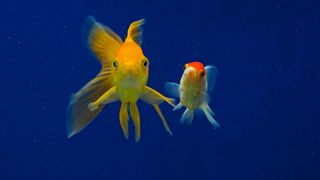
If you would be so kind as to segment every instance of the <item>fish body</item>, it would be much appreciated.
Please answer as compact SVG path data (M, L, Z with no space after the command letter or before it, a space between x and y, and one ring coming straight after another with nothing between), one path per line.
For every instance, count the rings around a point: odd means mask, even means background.
M93 53L101 64L101 69L98 75L76 93L72 95L67 111L67 128L68 138L78 133L90 123L102 110L105 105L117 101L121 101L121 106L119 114L120 125L126 138L129 136L128 127L128 123L130 116L135 126L136 141L140 141L140 114L136 102L140 99L145 102L152 105L160 117L167 132L172 134L170 129L158 105L164 101L174 106L174 100L166 97L155 90L147 86L149 71L149 60L144 54L141 47L142 39L142 25L146 22L142 19L130 24L125 42L121 38L109 28L98 22L92 17L88 17L85 25L84 32L88 47Z
M125 42L119 49L118 57L113 61L120 67L115 67L111 69L111 74L113 78L113 82L117 92L120 102L136 102L140 97L143 92L145 86L146 86L148 78L148 66L143 67L143 63L146 62L148 63L148 59L144 56L142 51L138 44L131 42Z
M192 110L193 110L200 106L203 102L205 99L204 94L207 90L206 79L207 78L200 75L201 72L205 72L205 70L203 66L197 66L195 65L199 62L192 62L194 63L187 64L181 79L180 82L180 90L179 88L180 94L180 103L184 106Z
M171 95L180 99L179 104L175 106L174 110L177 110L183 107L187 107L183 114L181 118L181 123L185 123L191 124L194 117L194 110L200 109L205 114L207 118L214 128L218 128L220 126L213 117L214 113L209 106L210 96L208 95L208 91L211 91L215 82L218 70L215 66L208 66L204 67L204 65L200 62L193 62L187 63L184 67L184 71L179 84L171 82L165 84L165 88L167 92Z

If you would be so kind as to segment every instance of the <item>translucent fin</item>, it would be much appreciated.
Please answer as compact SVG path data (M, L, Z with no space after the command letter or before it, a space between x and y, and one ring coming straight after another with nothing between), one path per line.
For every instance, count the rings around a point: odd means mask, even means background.
M81 89L76 93L72 95L67 110L67 118L66 127L68 138L69 138L78 133L83 129L100 113L104 106L105 105L101 105L93 112L88 109L88 104L93 101L94 101L111 88L111 80L109 76L110 72L108 68L103 68L97 76L89 82Z
M204 97L204 101L208 104L210 103L211 99L210 95L206 92L202 92L202 96Z
M89 104L88 107L90 111L95 111L101 104L105 105L106 104L111 103L118 100L117 91L116 93L116 89L117 88L113 87L111 88L95 101Z
M165 82L165 91L170 95L176 98L179 98L180 97L179 93L180 95L179 87L180 89L180 85L176 83L171 82L167 82L166 84Z
M155 109L160 117L165 128L167 132L171 135L172 135L172 133L164 117L158 104L155 104L153 105Z
M164 101L168 103L174 107L175 105L175 100L170 98L168 98L161 94L155 90L147 86L145 86L145 89L141 97L141 101L142 100L147 103L154 105L155 104L159 104L163 102Z
M125 138L128 139L129 136L128 125L129 118L128 113L128 103L121 103L121 106L119 114L120 124L122 128Z
M140 117L138 108L136 104L137 103L130 103L130 114L134 124L135 128L135 139L137 143L139 141L141 136L140 131L141 131L140 128Z
M185 122L190 125L192 122L194 115L194 111L189 109L188 107L184 112L180 120L181 124L185 123Z
M96 106L92 106L90 111L88 104L95 101L100 97L112 87L112 82L110 76L111 63L116 56L118 52L118 50L122 43L121 39L109 28L105 27L101 24L97 23L93 17L88 17L85 23L83 31L86 39L87 45L97 57L102 66L102 68L99 74L76 93L72 95L69 105L67 109L67 119L66 126L68 137L69 138L78 133L84 128L100 113L104 106L102 103Z
M208 120L213 126L215 128L219 128L220 126L218 122L213 118L214 114L210 107L209 108L208 104L205 103L201 105L200 108L203 111L206 116Z
M182 108L184 106L180 103L174 107L173 111L176 111Z
M143 19L139 19L141 20L135 21L134 22L130 24L128 31L127 37L125 41L126 42L134 42L140 45L141 45L143 37L143 30L142 26L145 22L145 20Z
M213 89L215 84L218 73L218 69L214 66L206 66L205 68L207 76L208 88L207 92L212 92Z
M122 41L120 37L116 34L109 28L97 22L96 21L93 16L89 16L84 24L83 33L88 47L94 54L103 66L110 67L112 62L116 57L120 47L122 45Z

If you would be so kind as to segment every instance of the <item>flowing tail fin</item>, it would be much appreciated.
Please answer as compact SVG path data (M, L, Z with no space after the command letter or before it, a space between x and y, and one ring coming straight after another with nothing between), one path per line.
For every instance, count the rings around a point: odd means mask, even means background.
M204 113L206 116L208 120L213 126L215 128L219 128L220 126L218 122L213 118L214 114L214 113L211 109L207 103L205 103L201 105L200 108Z
M100 105L97 110L91 112L88 108L88 104L98 99L102 95L109 90L112 86L112 82L110 76L111 63L115 58L122 43L121 39L110 29L95 21L94 17L88 17L85 24L84 29L84 33L88 47L98 59L102 67L100 72L94 79L89 82L82 88L76 93L72 95L69 105L67 109L67 119L66 126L68 137L69 138L78 133L83 129L102 111L103 105Z
M86 21L84 25L83 32L85 38L84 38L87 46L93 53L97 58L102 65L103 66L107 66L111 68L111 64L116 57L118 53L120 46L123 44L121 38L109 28L98 22L91 16L89 16Z
M69 138L78 133L83 129L100 113L104 106L105 105L100 105L97 110L91 112L88 108L88 104L93 101L97 99L111 87L107 85L110 79L107 75L109 70L102 69L100 73L92 80L89 82L81 89L76 93L72 95L69 105L67 109L67 119L66 126L68 138Z

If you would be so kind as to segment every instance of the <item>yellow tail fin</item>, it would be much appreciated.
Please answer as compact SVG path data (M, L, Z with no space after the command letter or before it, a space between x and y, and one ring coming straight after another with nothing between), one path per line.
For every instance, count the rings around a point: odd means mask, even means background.
M81 131L84 128L99 114L102 109L104 105L100 105L96 111L90 111L88 108L88 104L95 101L112 87L112 83L110 75L111 64L114 59L117 55L119 49L122 43L122 41L112 30L97 22L95 20L93 17L88 17L85 23L83 30L86 42L88 47L98 59L102 67L100 72L94 79L89 82L82 88L76 93L72 95L67 111L67 121L66 125L67 129L67 133L69 138Z
M137 105L135 104L137 103L130 103L130 111L131 117L133 121L135 128L135 132L136 136L135 137L137 143L139 141L141 136L140 133L140 117Z
M104 67L97 76L76 93L72 95L69 105L67 109L67 120L66 125L68 138L69 138L78 133L83 129L100 113L104 106L105 105L100 105L96 111L90 111L88 108L88 104L93 101L97 99L107 91L111 88L111 81L110 76L108 76L110 72Z
M103 66L106 66L111 67L111 63L116 57L118 53L119 49L122 44L122 41L120 37L109 28L100 23L97 22L94 18L90 16L87 19L83 30L86 42L88 47L98 59Z
M142 26L145 22L145 20L143 19L139 19L141 20L135 21L134 22L130 24L125 42L134 42L140 45L141 45L143 37L143 30Z

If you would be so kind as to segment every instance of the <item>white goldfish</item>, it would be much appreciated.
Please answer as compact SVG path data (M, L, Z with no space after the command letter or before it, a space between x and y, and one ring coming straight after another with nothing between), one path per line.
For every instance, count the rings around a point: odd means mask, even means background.
M185 123L191 124L194 117L194 111L199 108L205 115L210 123L216 128L221 127L214 118L214 113L208 105L210 98L207 92L212 90L215 83L218 70L215 66L208 66L204 67L204 65L200 62L192 62L188 63L184 67L184 71L182 77L180 81L180 85L176 83L170 82L166 83L165 90L171 95L177 98L180 98L180 103L174 107L174 111L179 109L184 106L186 109L183 114L181 118L181 123L187 122Z

